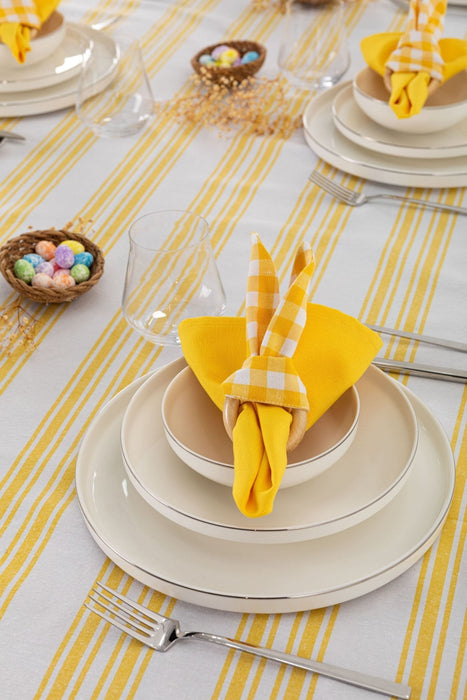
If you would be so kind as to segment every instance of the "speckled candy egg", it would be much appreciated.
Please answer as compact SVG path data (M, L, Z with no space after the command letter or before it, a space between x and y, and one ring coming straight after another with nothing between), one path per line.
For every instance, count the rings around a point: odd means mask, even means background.
M62 245L66 245L71 248L71 249L75 255L79 253L85 252L85 248L83 244L76 240L70 239L62 242Z
M259 58L259 54L255 51L247 51L242 57L242 63L245 64L249 63L258 59Z
M215 63L215 61L211 55L207 54L204 54L200 56L198 60L199 60L200 65L205 65L203 66L211 65Z
M52 287L59 289L65 289L74 286L76 283L74 279L70 275L68 270L63 269L58 271L54 274L52 280Z
M17 278L29 284L34 276L35 272L33 265L29 262L23 258L22 258L15 261L14 266L14 273Z
M236 49L231 47L222 52L219 58L220 62L225 63L231 66L239 57L239 53Z
M55 254L55 261L57 265L61 268L70 269L74 264L74 253L69 246L64 244L60 244L56 249Z
M77 284L85 281L89 279L90 275L90 270L86 265L82 264L76 264L70 269L70 274Z
M47 240L41 240L36 244L35 248L35 252L41 256L44 260L48 261L54 258L56 248L55 244L51 241Z
M40 255L36 253L30 253L24 255L23 258L29 262L35 269L40 263L44 262L44 258Z
M212 58L216 61L220 59L220 57L224 51L226 51L230 49L230 47L226 45L219 45L212 50L211 54Z
M86 251L82 252L75 255L75 261L74 259L75 264L80 264L85 265L89 268L91 267L94 261L94 257L93 256L90 252Z
M52 277L55 271L54 265L49 261L44 261L38 265L35 269L36 274L45 274L49 276L50 277Z
M34 275L31 282L31 286L38 288L51 288L54 284L52 277L44 273L39 272Z

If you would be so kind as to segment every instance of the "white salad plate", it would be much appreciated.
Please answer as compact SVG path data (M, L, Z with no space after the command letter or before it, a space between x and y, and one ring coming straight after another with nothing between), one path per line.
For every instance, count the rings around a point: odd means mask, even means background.
M348 85L338 92L332 104L332 113L335 125L345 137L358 145L378 153L408 158L449 158L467 155L467 121L463 121L456 125L445 130L429 134L402 133L387 129L377 123L370 118L360 109L353 96L352 86Z
M332 106L338 94L351 85L350 81L329 89L311 99L303 113L303 125L305 139L312 150L327 163L347 173L382 183L410 187L440 188L445 187L461 187L467 185L467 156L439 158L403 158L375 152L361 146L345 137L337 128L332 117Z
M3 69L0 79L0 93L7 92L7 93L34 90L58 84L67 80L78 74L86 56L86 51L90 49L91 42L88 36L71 24L67 24L65 37L63 41L51 56L35 64Z
M120 431L122 418L129 400L147 376L134 382L108 402L91 423L81 443L76 465L76 486L79 504L86 524L96 543L111 560L129 575L164 594L198 605L237 612L268 613L293 612L337 604L370 592L391 581L417 562L439 536L451 503L455 480L455 466L449 442L438 421L415 395L403 388L416 413L420 437L413 467L405 484L392 501L371 518L334 535L303 542L272 545L245 544L207 537L180 527L153 509L134 489L124 468L120 447ZM174 376L184 365L178 360L161 370L167 377Z
M73 106L76 102L79 78L79 74L75 74L71 79L34 90L30 90L7 92L0 92L0 118L36 115L46 113ZM87 43L91 48L91 61L95 62L97 70L97 78L92 89L96 94L104 89L112 80L117 70L119 58L119 50L113 39L104 33L82 25L69 24L70 27L83 36L82 45L85 53Z
M177 524L204 535L250 544L272 544L302 541L333 534L370 517L394 498L409 476L417 446L418 428L414 410L399 384L375 367L370 367L356 385L360 399L360 416L352 443L337 462L322 473L298 485L278 490L272 513L252 520L241 513L234 502L231 489L204 477L182 462L171 448L164 430L161 407L172 370L169 366L150 377L137 391L129 403L122 422L122 455L128 476L136 490L152 507ZM209 431L223 430L221 410L216 409L218 414L209 424Z

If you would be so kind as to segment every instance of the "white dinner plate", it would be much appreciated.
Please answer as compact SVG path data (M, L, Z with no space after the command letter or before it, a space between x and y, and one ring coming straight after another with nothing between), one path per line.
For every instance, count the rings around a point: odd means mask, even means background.
M18 66L17 68L3 68L0 80L0 93L22 92L31 90L35 90L57 84L68 80L79 73L87 51L90 47L91 43L90 37L71 24L67 24L65 36L63 41L54 53L42 61L31 65Z
M79 75L75 75L68 80L36 90L30 90L0 93L0 117L16 117L43 114L72 106L76 103ZM69 25L83 35L83 45L88 41L92 46L91 61L96 62L97 72L97 78L92 90L96 93L104 89L111 81L116 73L119 57L119 49L111 37L103 33L82 25Z
M362 111L354 99L352 85L347 85L338 92L332 104L332 113L335 126L346 138L360 146L379 153L408 158L449 158L467 155L467 120L460 123L446 130L430 134L412 134L399 132L385 128L372 120Z
M241 513L234 502L231 489L204 477L188 467L171 449L164 430L161 408L164 393L170 381L172 370L170 366L151 376L136 393L125 414L122 426L122 453L128 476L138 492L152 507L177 524L204 535L240 542L270 544L302 541L332 534L354 525L371 516L390 501L402 487L408 477L417 446L418 430L415 413L399 384L375 367L371 366L357 384L360 401L360 415L353 443L338 461L323 473L296 486L280 489L275 499L272 513L252 520ZM216 409L216 416L210 422L210 430L224 431L221 411ZM146 437L140 438L141 426ZM133 442L137 443L130 450L126 449Z
M416 562L436 540L446 519L454 490L455 466L449 442L440 424L416 396L404 388L415 410L420 430L420 438L414 464L406 483L394 499L370 519L334 535L304 542L273 545L242 544L203 536L176 525L149 506L134 489L124 469L120 448L120 425L128 401L147 376L134 382L108 402L92 422L81 444L76 465L76 486L79 504L85 521L96 543L116 565L142 583L163 593L197 605L238 612L270 613L293 612L337 604L375 590L401 574ZM183 367L183 361L178 360L160 371L173 376Z
M404 158L374 152L362 147L343 136L335 126L332 116L332 105L338 93L352 83L348 82L333 87L311 99L306 108L303 117L304 136L309 146L318 156L331 165L345 172L381 183L410 187L425 187L429 188L448 187L461 187L467 185L467 156L452 158L429 158L424 159Z

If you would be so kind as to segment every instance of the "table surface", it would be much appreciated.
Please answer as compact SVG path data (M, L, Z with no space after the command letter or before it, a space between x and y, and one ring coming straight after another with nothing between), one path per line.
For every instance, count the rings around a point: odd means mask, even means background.
M384 201L353 209L341 204L310 183L307 176L314 167L369 194L388 188L339 172L317 158L306 143L300 128L287 138L251 135L242 129L226 134L161 115L136 137L100 140L81 124L72 108L44 115L0 119L0 128L19 131L27 137L24 143L5 143L1 149L0 243L31 229L62 227L69 221L92 221L91 236L105 253L105 273L96 287L70 304L44 306L22 302L35 321L35 349L15 344L1 354L1 453L0 694L3 699L61 698L211 699L351 699L379 697L371 692L197 642L181 644L166 654L154 653L100 621L82 605L95 581L102 579L182 621L184 627L206 630L345 666L409 684L414 698L444 700L464 697L466 689L467 591L466 519L467 431L467 393L465 384L394 375L420 398L446 430L456 461L456 487L449 515L441 534L429 551L401 576L367 595L327 608L281 615L225 612L187 603L151 590L121 571L95 544L81 516L75 488L75 464L81 441L98 411L129 382L179 357L179 350L157 347L143 340L125 322L120 308L130 223L141 214L163 208L191 209L208 219L215 254L227 297L227 315L242 313L251 231L258 231L276 261L282 282L287 279L292 253L303 239L311 242L318 263L311 285L312 301L340 309L366 322L467 341L466 269L467 265L465 218ZM274 79L283 16L274 5L260 10L248 0L64 0L60 6L68 21L90 24L117 15L121 19L105 30L111 37L139 38L155 97L165 101L187 89L191 73L190 58L202 47L230 37L256 39L269 49L262 74ZM370 32L402 30L406 16L391 0L355 1L345 8L352 59L346 80L363 67L358 41ZM383 348L388 357L467 367L464 355L395 341ZM395 189L425 198L467 206L464 189ZM463 37L467 29L467 10L449 8L445 31ZM16 295L2 278L0 285L2 311L16 300Z

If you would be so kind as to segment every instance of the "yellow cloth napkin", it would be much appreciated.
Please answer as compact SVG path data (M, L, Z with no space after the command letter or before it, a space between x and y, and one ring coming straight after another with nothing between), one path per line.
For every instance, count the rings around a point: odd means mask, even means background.
M60 0L0 0L0 41L8 46L18 63L24 63L27 53L30 49L31 30L38 30L59 4Z
M467 41L453 38L442 38L446 0L411 0L407 28L404 33L385 33L375 34L363 39L360 44L363 56L367 64L380 75L384 77L388 68L391 72L391 92L389 103L398 118L408 118L419 113L427 99L429 83L433 80L442 83L467 67Z
M367 368L382 345L380 337L355 319L335 309L305 302L306 319L294 351L290 357L295 372L306 389L306 399L309 406L307 428L316 422L345 391L357 381ZM234 431L234 477L233 496L239 510L249 517L258 517L270 513L287 464L286 446L291 422L291 412L281 406L246 400L242 405ZM218 408L222 410L229 381L249 358L251 333L247 331L247 319L232 317L201 317L182 320L179 326L179 335L184 356L204 389ZM306 261L310 256L301 250L294 266L293 279ZM276 287L277 279L271 286Z

